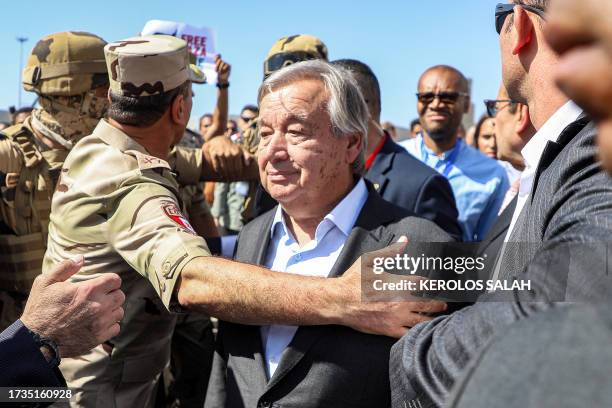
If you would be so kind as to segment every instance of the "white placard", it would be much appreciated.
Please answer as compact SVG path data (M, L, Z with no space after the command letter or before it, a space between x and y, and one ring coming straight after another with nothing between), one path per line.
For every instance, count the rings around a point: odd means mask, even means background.
M184 23L161 20L151 20L146 23L141 32L141 35L147 35L162 34L171 35L182 39L186 41L189 49L196 57L196 63L204 72L208 83L214 84L218 81L214 61L217 54L216 47L216 37L213 29L206 27L197 27Z

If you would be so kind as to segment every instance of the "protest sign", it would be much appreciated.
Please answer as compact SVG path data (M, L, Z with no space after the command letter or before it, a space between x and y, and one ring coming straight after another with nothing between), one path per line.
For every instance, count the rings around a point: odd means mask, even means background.
M184 40L187 42L189 51L196 57L196 63L204 72L208 83L216 83L217 79L217 75L215 69L214 59L217 54L215 32L211 28L205 27L197 27L184 23L161 20L151 20L146 23L141 32L141 35L146 35L163 34L175 36Z

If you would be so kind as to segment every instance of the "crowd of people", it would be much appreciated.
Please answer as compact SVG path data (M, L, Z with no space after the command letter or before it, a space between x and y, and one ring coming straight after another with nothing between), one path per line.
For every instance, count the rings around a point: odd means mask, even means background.
M0 133L0 387L70 387L70 398L53 406L96 407L501 407L612 406L612 387L609 381L612 285L606 259L612 228L612 3L604 0L514 0L497 5L493 15L502 57L502 80L498 94L483 102L487 112L471 130L461 124L472 102L466 75L448 64L431 66L415 82L417 118L410 123L410 135L401 140L393 123L381 123L382 99L378 76L365 62L349 58L332 60L322 39L304 34L281 37L263 60L263 83L235 120L228 115L231 67L220 55L215 58L217 97L214 111L200 116L197 131L189 129L194 87L208 79L193 63L185 41L169 35L149 35L108 42L92 33L68 31L46 35L30 53L23 75L23 89L37 94L37 106L17 110ZM470 256L485 258L483 275L493 282L530 281L530 290L489 290L468 303L412 292L400 299L368 299L367 290L373 256L390 258L413 250L424 256L468 242Z

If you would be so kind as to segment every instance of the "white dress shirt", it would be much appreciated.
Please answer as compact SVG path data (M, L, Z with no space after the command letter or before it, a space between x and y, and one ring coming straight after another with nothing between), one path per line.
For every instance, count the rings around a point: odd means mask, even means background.
M355 186L317 226L314 239L301 248L286 226L281 207L277 208L271 228L271 237L266 256L265 265L272 270L282 272L311 276L327 277L336 261L368 197L368 192L364 181L361 178ZM265 355L268 378L272 377L279 364L282 354L293 338L299 326L274 325L261 327L261 337Z
M582 109L572 101L570 100L555 112L544 124L524 147L521 152L525 162L525 168L521 174L518 194L517 203L511 222L504 240L504 242L508 242L515 225L520 214L531 193L533 186L535 174L541 158L548 141L556 142L564 129L578 118L582 114ZM497 260L494 273L492 279L497 280L500 274L501 262L506 248L505 243L501 249L500 255Z

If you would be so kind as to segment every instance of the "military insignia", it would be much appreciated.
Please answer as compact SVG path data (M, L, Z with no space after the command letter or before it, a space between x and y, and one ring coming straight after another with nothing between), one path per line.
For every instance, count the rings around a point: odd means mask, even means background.
M184 216L178 207L175 202L164 202L162 208L164 212L172 221L180 226L184 230L195 235L197 235L195 231L189 222Z

